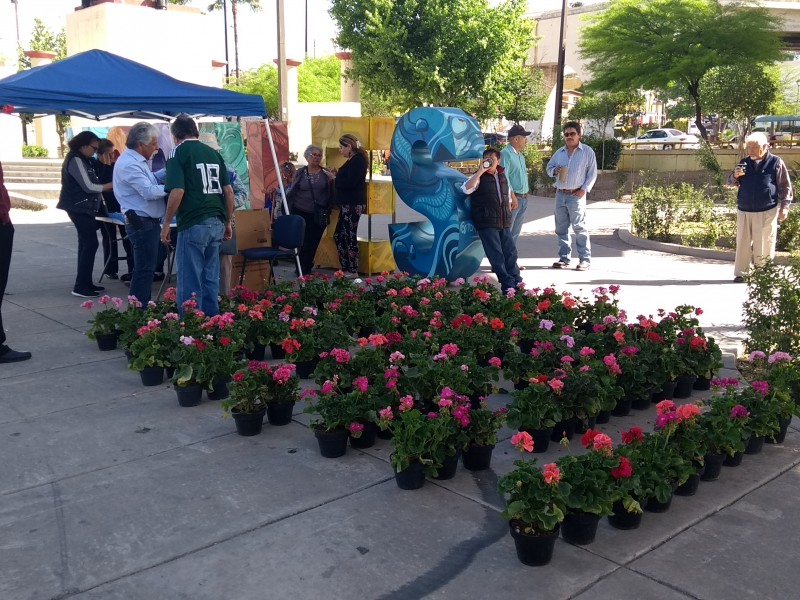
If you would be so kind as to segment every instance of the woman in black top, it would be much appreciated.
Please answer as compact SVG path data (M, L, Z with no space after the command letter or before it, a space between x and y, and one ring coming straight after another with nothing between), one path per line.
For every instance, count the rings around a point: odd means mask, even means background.
M308 165L299 169L295 172L292 185L287 191L287 195L291 214L302 216L305 222L305 232L303 244L299 252L300 264L304 276L310 274L314 265L314 258L323 233L327 226L316 217L320 209L329 209L330 202L329 197L330 182L325 170L320 165L322 154L322 149L315 145L309 145L303 153Z
M338 171L334 170L335 174L335 202L339 207L340 211L339 218L334 237L342 270L351 275L357 274L359 256L357 238L358 222L366 204L366 177L368 165L368 156L358 139L353 134L343 134L339 141L339 151L348 160Z
M129 273L133 270L132 260L133 254L123 226L100 221L99 226L102 236L103 258L105 266L104 275L109 279L118 279L118 265L119 261L117 244L116 242L118 229L125 250ZM120 153L115 148L112 140L102 138L99 143L95 166L100 183L104 184L112 182L114 165ZM121 209L112 189L102 193L107 213L121 213Z
M82 131L68 142L69 151L62 165L61 180L62 187L57 207L67 212L76 229L78 236L78 249L77 272L72 294L81 297L97 297L104 287L94 285L92 274L95 256L98 247L97 228L95 218L102 203L102 192L111 190L112 183L101 184L95 169L96 162L91 158L98 150L100 140L97 135L89 131Z

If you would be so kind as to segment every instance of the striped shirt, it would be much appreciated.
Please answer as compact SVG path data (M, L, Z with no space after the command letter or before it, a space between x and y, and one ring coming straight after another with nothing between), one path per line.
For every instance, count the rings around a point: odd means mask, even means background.
M546 171L549 176L556 179L553 185L556 189L567 190L583 189L587 194L592 189L597 177L597 166L595 154L591 147L579 142L572 155L568 154L566 146L559 148L553 155L547 165ZM557 177L554 170L559 167L567 167L566 181L561 182Z

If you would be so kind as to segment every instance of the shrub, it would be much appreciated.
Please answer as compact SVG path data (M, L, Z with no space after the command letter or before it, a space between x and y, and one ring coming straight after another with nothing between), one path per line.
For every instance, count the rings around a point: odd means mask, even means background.
M40 146L23 144L22 149L22 156L25 158L48 158L48 150L45 148Z
M743 322L748 334L745 343L745 351L759 350L769 354L775 351L781 351L793 354L800 352L800 255L791 257L788 265L778 265L768 259L764 264L755 266L746 278L748 287L748 299L743 306Z
M788 216L778 227L776 247L778 251L795 252L800 251L800 211L790 209Z
M536 145L528 144L523 151L527 166L528 181L530 193L534 193L540 185L546 184L547 179L543 169L542 159L542 155L539 149Z
M586 144L594 150L596 157L598 169L609 170L615 168L620 158L622 150L622 144L620 140L609 138L603 139L593 136L587 136L581 137L581 142Z
M634 234L649 239L661 241L669 241L674 227L677 222L678 208L675 196L670 187L664 186L641 186L635 190L632 196L633 205L631 215L631 220Z

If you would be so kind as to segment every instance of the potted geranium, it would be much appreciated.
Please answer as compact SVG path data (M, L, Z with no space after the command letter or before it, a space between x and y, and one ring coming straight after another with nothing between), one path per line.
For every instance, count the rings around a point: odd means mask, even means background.
M88 338L96 341L99 349L104 352L116 349L122 326L122 315L120 311L123 302L121 298L104 295L97 299L97 304L103 306L102 310L97 311L89 321L91 327L85 332ZM95 302L88 300L81 304L82 308L93 310Z
M343 348L348 340L352 341L340 321L320 313L313 307L305 306L303 310L303 317L291 318L288 337L284 338L281 345L286 353L286 359L296 365L298 377L305 379L309 378L317 366L320 353L336 348Z
M247 366L234 373L229 398L222 403L225 414L233 416L239 435L248 436L256 435L262 431L263 418L270 407L274 408L270 421L273 425L285 425L291 421L292 411L299 388L299 382L294 373L294 364L280 364L273 368L268 363L254 360L248 362Z
M528 386L512 392L512 400L508 407L507 422L512 428L527 432L534 441L534 452L543 452L547 450L554 425L565 418L564 410L555 393L553 387L561 384L557 380L551 381L547 375L539 375L530 379Z
M614 455L612 441L608 435L588 428L580 442L587 450L585 454L563 456L557 462L562 474L562 480L570 483L569 492L564 495L567 512L562 529L562 537L569 543L582 545L591 543L594 539L600 518L612 513L612 506L615 500L615 483L611 471L619 466L619 459Z
M800 413L799 407L794 398L800 399L800 364L786 352L774 352L768 358L764 352L754 351L747 358L746 369L740 366L740 371L749 374L750 381L765 380L769 386L767 395L775 406L777 414L777 432L767 435L766 439L767 443L783 443L793 414Z
M773 436L779 432L779 419L783 409L782 404L767 381L758 380L750 382L750 385L742 390L739 395L740 403L746 407L750 414L750 418L747 427L748 438L745 450L745 454L756 454L761 452L765 438L769 436Z
M465 431L468 441L462 455L463 464L466 469L473 471L488 469L490 465L493 450L497 441L497 433L506 421L507 407L492 411L486 402L485 398L481 398L480 404L469 411L469 423Z
M437 401L438 411L429 413L427 418L439 420L445 435L437 436L436 443L432 445L431 457L433 461L427 472L435 478L443 480L452 478L455 474L462 451L470 443L467 429L470 423L470 401L469 397L457 393L446 385L439 394Z
M180 325L177 313L167 313L160 319L155 318L151 319L136 330L136 337L130 344L128 349L132 356L128 368L139 372L143 385L148 386L159 385L163 380L165 367L175 366L179 351Z
M746 430L749 420L749 411L741 404L737 393L739 382L736 378L725 379L716 378L711 382L716 394L704 403L705 408L700 417L700 423L704 432L708 450L704 458L705 470L701 478L704 481L713 481L719 477L722 464L727 460L740 461L745 448Z
M306 399L312 403L304 409L305 413L317 415L310 426L318 442L321 455L328 458L336 458L345 454L349 435L349 427L352 421L352 409L348 403L341 402L341 393L338 387L338 380L335 376L330 380L326 380L321 386L319 392L309 391L305 394Z
M555 463L546 464L542 469L537 468L535 459L524 460L525 453L534 451L534 443L528 432L521 432L511 437L511 443L521 452L521 459L514 461L514 470L498 479L498 492L505 497L506 507L501 516L509 521L510 532L514 540L518 558L524 564L532 566L544 565L550 563L555 542L558 537L560 527L567 510L564 496L570 493L569 483L562 480L559 468Z

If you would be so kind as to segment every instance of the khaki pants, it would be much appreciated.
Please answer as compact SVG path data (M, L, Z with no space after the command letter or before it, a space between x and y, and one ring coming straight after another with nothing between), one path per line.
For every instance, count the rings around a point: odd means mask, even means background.
M734 276L741 276L748 272L751 265L762 263L767 257L774 259L777 231L778 206L772 210L760 212L750 212L738 211L737 218L737 232Z

